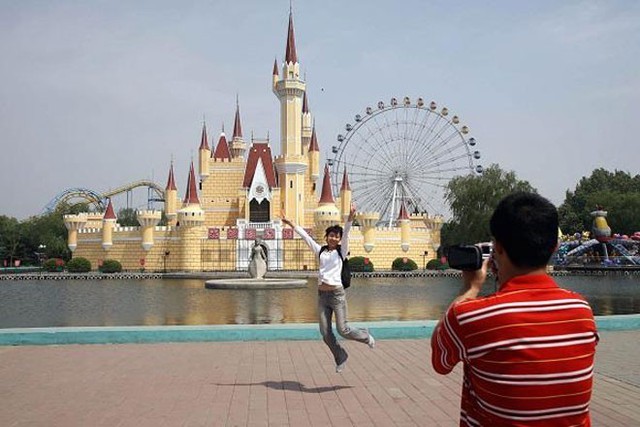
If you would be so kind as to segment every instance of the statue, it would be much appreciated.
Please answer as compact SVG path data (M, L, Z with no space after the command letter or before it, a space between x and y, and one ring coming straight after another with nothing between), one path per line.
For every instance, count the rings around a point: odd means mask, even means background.
M267 253L268 249L261 239L256 238L252 247L251 250L249 265L248 269L250 274L252 278L257 279L263 279L266 273L267 269Z

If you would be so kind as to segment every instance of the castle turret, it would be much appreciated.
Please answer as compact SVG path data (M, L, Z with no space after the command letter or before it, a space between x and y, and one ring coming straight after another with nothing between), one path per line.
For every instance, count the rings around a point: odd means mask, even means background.
M346 221L350 213L352 200L352 191L350 187L347 171L345 166L344 170L342 183L340 193L340 210L343 221L347 222Z
M161 212L156 210L140 210L136 212L136 216L141 228L142 247L145 251L149 251L153 247L154 243L154 228L159 222L161 218Z
M325 165L322 190L319 204L314 213L314 218L316 233L316 240L320 240L324 234L324 231L330 226L341 223L340 213L336 205L332 194L330 176L328 165Z
M379 218L379 212L361 212L356 215L356 218L359 222L364 239L364 242L363 246L366 252L370 252L374 249L375 245L375 234L376 226L378 222Z
M191 271L201 269L201 240L204 234L204 226L205 216L198 199L193 162L191 164L187 185L187 190L183 202L183 206L178 212L179 231L181 250L180 269Z
M114 212L111 199L109 199L107 208L103 217L102 232L102 247L106 252L112 247L113 243L112 239L113 229L117 221L117 218Z
M89 219L87 213L80 213L74 215L70 214L64 215L64 224L68 231L68 247L71 252L74 252L77 247L77 240L78 230L83 229Z
M306 91L303 96L302 115L302 155L306 154L309 149L312 136L312 120L308 105L307 96Z
M441 231L443 224L443 218L439 214L434 216L426 216L422 219L425 225L431 234L431 241L433 242L433 246L434 254L437 254L438 250L440 246L441 238Z
M310 143L308 150L308 159L310 170L310 174L313 181L316 181L319 177L320 150L318 144L316 131L314 125L312 132Z
M410 222L411 222L404 205L404 203L401 203L400 210L398 218L398 222L400 226L401 232L401 249L405 252L409 251L410 245L410 228L411 230Z
M308 165L306 156L303 156L302 141L302 110L303 98L306 86L300 78L298 58L296 52L292 12L290 10L286 52L283 67L282 79L276 81L273 90L280 102L281 136L281 156L276 158L275 163L278 174L278 180L281 190L281 202L286 216L292 219L301 226L305 225L304 213L305 197L305 176Z
M239 103L237 99L236 109L234 123L233 138L231 144L231 153L233 157L244 157L246 149L246 145L243 139L241 123L240 118Z
M277 62L277 58L275 59L274 60L274 64L272 74L272 83L273 85L272 90L275 92L276 85L280 78L279 77L278 66Z
M167 218L168 225L175 226L177 222L177 211L178 201L177 188L175 182L173 166L173 162L172 161L170 168L167 184L164 194L165 199L164 208L165 215Z
M201 137L201 141L199 149L199 171L200 179L202 180L206 179L209 175L209 159L211 155L211 151L209 147L206 126L203 122L203 125Z
M223 129L220 135L218 142L212 155L213 159L220 160L226 161L225 160L231 161L231 153L229 147L223 127Z

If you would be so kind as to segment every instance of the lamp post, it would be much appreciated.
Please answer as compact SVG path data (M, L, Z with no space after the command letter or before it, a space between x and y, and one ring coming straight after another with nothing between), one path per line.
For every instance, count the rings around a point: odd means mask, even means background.
M425 250L423 256L422 254L423 260L423 270L426 270L426 257L428 256L428 252L429 251Z

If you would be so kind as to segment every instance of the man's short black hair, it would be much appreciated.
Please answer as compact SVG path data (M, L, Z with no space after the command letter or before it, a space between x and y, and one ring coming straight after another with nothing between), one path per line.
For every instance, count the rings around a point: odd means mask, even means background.
M339 225L334 225L327 228L326 227L325 234L325 238L332 232L338 234L340 237L341 238L343 234L343 228Z
M541 267L547 264L557 245L558 239L558 213L554 205L547 199L534 193L519 192L510 195L501 200L495 210L490 220L490 229L494 239L503 246L512 263L518 267Z

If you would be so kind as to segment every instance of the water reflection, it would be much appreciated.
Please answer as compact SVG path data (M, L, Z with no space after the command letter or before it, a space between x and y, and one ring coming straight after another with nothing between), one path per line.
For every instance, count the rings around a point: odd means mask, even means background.
M307 288L272 290L205 290L202 280L89 281L0 281L0 327L91 326L240 324L289 323L308 323L317 321L315 279L310 279ZM354 321L438 319L461 287L458 278L388 278L354 279L348 294L349 318ZM598 315L640 313L640 276L607 276L589 277L573 276L556 278L561 285L585 295Z

